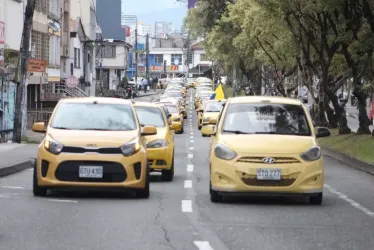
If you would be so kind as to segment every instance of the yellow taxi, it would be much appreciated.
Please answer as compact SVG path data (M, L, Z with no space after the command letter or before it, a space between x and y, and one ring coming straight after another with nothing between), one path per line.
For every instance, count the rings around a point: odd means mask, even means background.
M124 99L90 97L86 98L75 98L63 99L58 103L53 112L50 121L47 126L42 122L33 124L32 131L47 134L38 148L37 159L34 166L33 183L33 192L35 196L46 196L49 189L75 189L104 188L136 191L137 197L148 198L150 193L149 186L149 169L146 146L144 136L157 135L157 129L153 126L147 126L141 127L138 120L131 102Z
M200 131L202 127L203 117L203 111L205 108L208 100L209 102L209 99L208 99L204 99L203 98L202 103L198 109L196 110L197 112L197 118L198 116L197 122L198 128Z
M203 109L198 110L200 115L201 113L201 118L200 122L201 126L201 132L203 137L210 136L210 134L213 128L214 124L214 121L212 125L211 122L215 120L216 121L223 105L226 101L227 100L208 100L203 103Z
M330 129L321 127L314 128L310 115L305 106L297 99L277 97L254 96L252 97L242 97L230 98L224 106L218 118L216 128L210 132L212 136L210 148L210 198L212 202L222 202L226 195L286 195L305 196L309 199L309 203L318 205L323 202L324 168L321 151L316 138L330 136Z
M177 133L183 134L184 133L184 129L183 120L184 122L183 116L183 112L179 110L179 108L177 105L170 102L165 102L163 101L158 103L161 105L162 105L167 108L168 111L171 115L170 119L171 123L170 125L173 130Z
M162 172L162 181L172 181L174 174L174 132L169 126L168 118L162 106L153 103L141 102L136 102L134 106L136 112L141 126L155 126L157 129L157 134L153 135L145 136L146 143L147 147L147 154L149 166L151 172Z

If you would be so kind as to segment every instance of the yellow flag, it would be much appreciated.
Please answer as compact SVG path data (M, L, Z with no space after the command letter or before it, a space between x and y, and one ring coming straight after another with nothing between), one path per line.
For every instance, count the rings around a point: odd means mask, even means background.
M222 86L222 84L219 84L215 91L215 92L210 99L213 100L223 100L225 99L224 92Z

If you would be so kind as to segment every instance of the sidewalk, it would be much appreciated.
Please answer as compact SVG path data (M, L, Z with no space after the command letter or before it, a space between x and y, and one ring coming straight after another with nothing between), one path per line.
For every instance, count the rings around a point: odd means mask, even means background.
M145 91L141 90L138 91L139 95L138 97L142 97L156 95L160 94L163 90L164 92L164 89L156 89L156 91L155 91L151 89L152 90L150 90L145 93L143 92Z
M4 176L8 175L24 170L33 166L33 159L35 159L37 154L37 150L38 144L24 144L8 143L0 144L0 176Z

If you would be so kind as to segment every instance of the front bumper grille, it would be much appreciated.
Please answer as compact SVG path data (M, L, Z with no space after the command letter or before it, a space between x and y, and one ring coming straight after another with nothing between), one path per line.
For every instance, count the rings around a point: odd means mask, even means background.
M79 182L92 182L113 183L119 183L125 181L127 177L127 174L124 166L119 163L115 162L88 161L65 161L60 163L57 168L55 174L56 179L60 181ZM79 166L103 166L103 178L79 178Z
M264 161L264 159L269 159L269 158L273 159L272 165L273 164L294 164L299 163L301 162L297 159L292 157L261 157L255 156L257 157L243 157L237 160L239 161L236 162L247 163L269 164Z
M242 182L249 186L253 186L272 187L285 187L290 186L297 180L294 178L281 178L281 180L258 180L255 178L241 178Z

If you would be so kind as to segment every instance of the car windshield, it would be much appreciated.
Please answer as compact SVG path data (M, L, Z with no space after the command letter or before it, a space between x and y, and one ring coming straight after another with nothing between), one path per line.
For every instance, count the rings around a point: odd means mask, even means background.
M82 130L96 130L119 131L127 131L136 129L136 124L133 110L129 104L117 104L83 103L60 103L52 120L51 127L59 129Z
M276 134L293 135L310 136L311 132L306 115L301 105L279 104L268 104L246 103L242 103L240 104L230 104L227 108L223 124L222 132L241 134Z
M136 106L135 108L140 124L143 126L147 125L152 126L161 127L165 127L165 123L164 118L162 112L159 108L153 107L148 107Z
M166 107L170 114L171 112L173 114L178 113L178 109L177 109L176 105L166 105Z
M220 112L221 108L224 103L225 102L211 102L207 103L205 108L205 112Z

